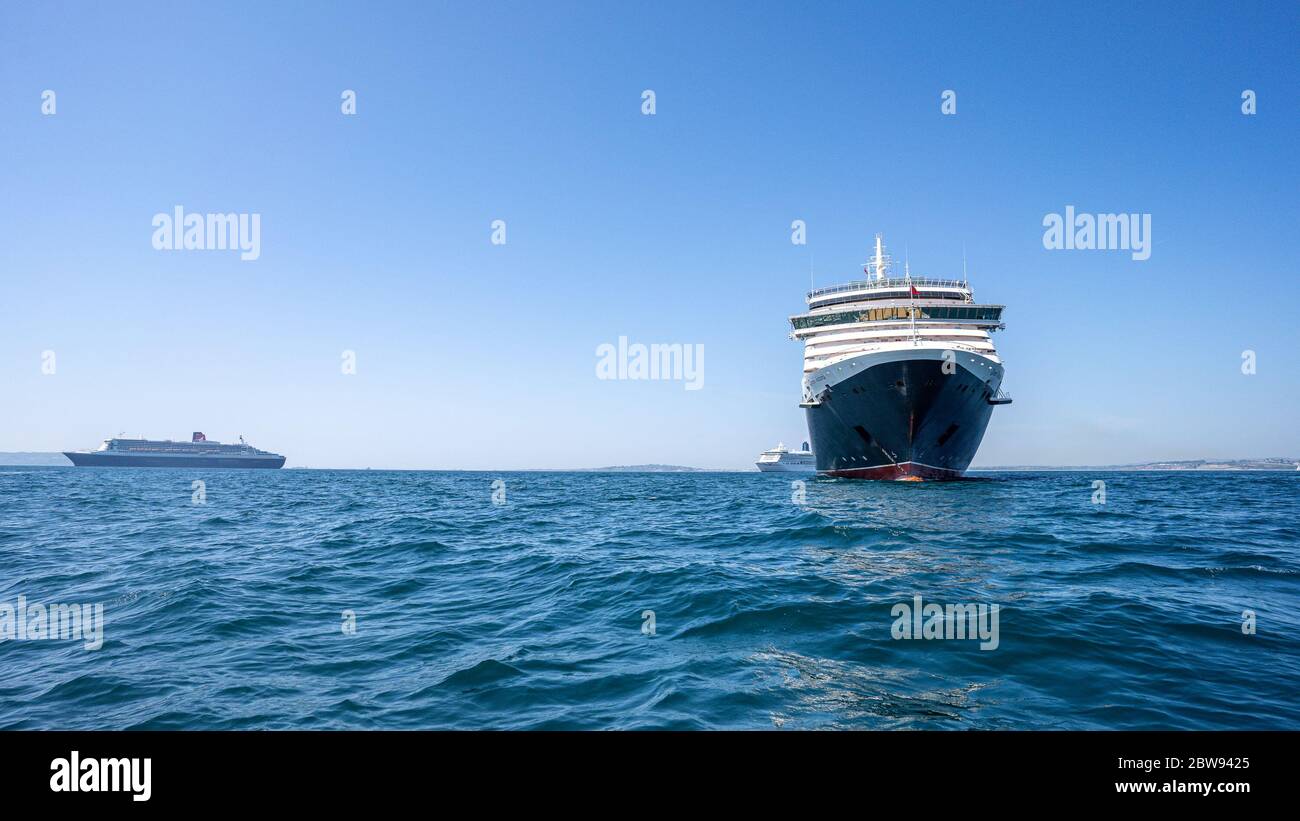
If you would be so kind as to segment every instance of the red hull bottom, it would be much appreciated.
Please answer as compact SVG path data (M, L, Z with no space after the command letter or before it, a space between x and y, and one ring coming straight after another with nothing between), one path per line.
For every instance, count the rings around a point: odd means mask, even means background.
M913 462L904 462L900 463L868 468L839 469L820 472L824 475L845 478L877 480L902 480L906 481L935 480L950 480L962 478L962 472L950 469L940 468Z

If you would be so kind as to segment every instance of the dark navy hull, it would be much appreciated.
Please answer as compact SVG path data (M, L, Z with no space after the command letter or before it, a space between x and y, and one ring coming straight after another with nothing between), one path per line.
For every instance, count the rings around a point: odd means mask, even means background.
M285 462L285 456L263 457L154 456L114 454L94 452L66 452L63 454L77 466L132 467L178 468L219 468L274 469L281 468Z
M942 359L917 358L883 362L866 367L830 387L819 396L820 404L807 408L807 422L819 472L842 477L872 479L959 479L976 454L994 407L989 400L997 388L963 366L949 367L954 373L944 373Z

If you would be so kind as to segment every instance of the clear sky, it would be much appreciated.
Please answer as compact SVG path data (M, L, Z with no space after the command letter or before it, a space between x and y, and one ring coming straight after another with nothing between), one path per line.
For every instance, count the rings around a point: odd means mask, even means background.
M876 231L916 275L959 276L964 245L977 300L1008 305L998 342L1015 404L997 409L975 465L1116 463L1160 459L1300 455L1299 250L1300 5L1295 3L851 4L821 3L173 3L4 3L0 21L0 451L83 449L121 431L161 438L245 438L307 467L512 469L654 462L747 468L762 449L807 438L799 397L801 353L786 318L802 310L811 266L819 286L858 277ZM1147 262L1120 251L1045 250L1042 219L1070 205L1081 211L1151 213L1154 247ZM261 257L243 262L234 251L155 251L151 219L180 205L188 211L260 213ZM688 392L680 381L598 381L595 349L618 340L704 345L704 388ZM790 243L794 219L807 222L807 245ZM356 115L341 113L342 90L356 91ZM1242 114L1242 90L1256 92L1257 114ZM957 114L940 112L945 89L957 92ZM1256 351L1257 373L1241 373L1244 350ZM342 351L356 352L356 374L342 374ZM506 244L490 242L496 219L506 221ZM642 114L643 90L655 91L655 115ZM55 114L41 113L45 89L55 91ZM43 351L54 351L55 373L42 373Z

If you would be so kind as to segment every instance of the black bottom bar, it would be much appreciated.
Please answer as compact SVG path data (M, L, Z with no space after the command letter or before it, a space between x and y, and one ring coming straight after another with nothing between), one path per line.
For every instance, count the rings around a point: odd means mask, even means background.
M567 791L574 806L588 803L597 784L649 789L662 800L692 790L763 792L769 790L816 805L850 788L875 803L887 799L942 801L957 798L973 806L1042 806L1041 801L1149 806L1195 799L1208 808L1234 808L1258 798L1285 799L1296 734L1253 732L1195 733L1014 733L857 732L853 733L452 733L430 732L9 732L0 734L0 771L7 798L29 799L53 808L240 807L288 803L329 808L387 800L469 799L492 783L492 802ZM69 789L74 750L80 777L77 791ZM90 792L79 787L113 787L116 777L118 791Z

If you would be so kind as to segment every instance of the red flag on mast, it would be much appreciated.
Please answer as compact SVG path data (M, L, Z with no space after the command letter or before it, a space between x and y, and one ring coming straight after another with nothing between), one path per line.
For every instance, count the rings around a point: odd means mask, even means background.
M911 284L910 289L910 293L911 297L918 297L920 296L919 292L915 286Z

